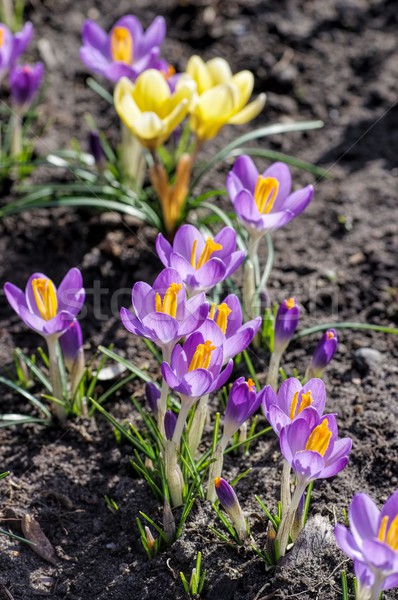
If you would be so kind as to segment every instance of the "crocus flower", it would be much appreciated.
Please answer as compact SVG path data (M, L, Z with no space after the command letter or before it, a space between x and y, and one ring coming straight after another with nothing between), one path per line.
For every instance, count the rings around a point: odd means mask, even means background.
M14 108L15 108L22 112L26 112L32 103L37 92L42 82L44 74L44 65L40 62L33 65L18 65L12 68L10 75L10 83L11 95Z
M166 437L167 440L171 440L173 436L177 420L177 416L173 411L169 410L167 410L165 416L164 421L164 425Z
M237 496L235 492L229 483L221 477L214 478L214 483L217 496L221 504L229 516L234 526L240 542L241 542L248 537L247 524Z
M227 278L238 269L245 257L244 251L236 250L236 232L230 227L225 227L213 238L205 239L199 230L193 226L187 224L179 228L176 234L172 246L160 232L156 240L156 248L159 258L165 266L173 267L180 273L182 280L186 283L189 294L195 294L201 291L206 291Z
M144 282L137 282L132 289L132 302L134 314L126 308L121 308L120 314L123 325L130 332L150 340L162 348L167 357L177 340L188 335L197 330L207 317L209 307L205 300L204 293L186 301L186 290L180 275L175 269L167 268L160 273L152 286Z
M302 416L283 428L280 433L280 445L282 454L295 473L298 481L297 488L304 490L309 482L318 479L332 477L342 470L348 462L352 443L351 438L338 438L338 431L335 416L330 414L321 416L314 410L303 411Z
M284 352L291 340L296 330L300 315L300 308L294 297L292 297L282 302L278 309L275 321L274 334L274 353L280 356Z
M366 494L362 493L356 494L353 499L349 511L350 530L341 525L336 525L335 532L337 544L349 557L355 560L355 570L359 578L360 587L371 589L370 600L378 600L381 591L398 587L398 490L388 498L380 512L373 500Z
M34 273L28 281L24 292L8 281L4 286L5 295L10 305L28 327L45 337L58 337L64 333L83 306L85 295L80 271L76 268L72 268L65 276L57 290L51 279L41 273Z
M310 363L307 369L306 378L315 377L321 377L325 369L332 359L337 349L338 344L338 340L336 332L334 329L329 329L323 334L316 347Z
M114 95L115 108L120 118L133 135L139 140L142 145L153 152L168 139L173 131L185 117L188 111L188 107L195 89L195 83L189 79L181 77L176 84L174 93L172 92L162 73L154 69L149 69L141 74L134 84L124 76L116 85Z
M215 137L223 126L227 124L241 125L248 122L257 116L265 105L265 94L260 94L252 103L248 104L254 85L254 78L252 73L246 70L233 75L228 63L223 58L214 58L206 63L198 56L192 56L187 64L186 71L197 84L197 98L190 111L190 127L198 139L202 143Z
M159 61L160 46L166 34L166 26L163 17L158 16L144 33L141 23L134 15L126 15L118 20L108 34L94 22L90 20L85 21L82 32L83 45L80 51L81 60L90 70L103 76L116 83L121 77L126 77L134 81L140 73L149 68L156 68Z
M72 372L83 351L83 338L80 324L78 320L74 319L70 324L68 328L61 336L59 340L66 369L70 372Z
M8 27L0 22L0 81L8 70L10 68L14 65L17 59L25 50L32 38L33 32L33 25L29 22L24 25L22 30L16 34L12 34Z
M223 440L229 441L234 434L258 409L261 403L261 395L256 393L254 382L249 378L247 382L244 377L240 377L233 384L229 394L224 417L223 436Z
M312 199L314 191L313 187L309 185L292 193L291 173L287 165L281 162L277 162L273 164L260 175L253 161L249 156L240 156L236 161L227 178L227 189L238 218L249 231L258 235L277 229L287 224L292 219L303 211Z
M210 323L208 329L208 337L204 337L202 333L198 331L189 336L183 345L177 344L172 351L170 363L164 361L161 368L163 376L170 388L191 401L217 390L226 382L230 375L233 367L233 360L229 362L223 371L223 350L222 345L224 337L217 326L213 322L213 327L210 336Z
M318 415L322 415L324 411L326 400L326 392L324 383L320 379L314 378L309 380L303 387L298 379L294 378L289 378L282 383L277 394L269 385L262 389L259 394L264 414L278 437L283 427L292 423L294 420L303 416L304 412L310 408L318 413Z
M103 169L105 165L106 161L106 156L103 147L100 135L97 130L90 130L88 138L88 143L89 151L93 157L95 161L95 163L99 169Z
M237 296L233 294L229 294L220 305L212 304L210 311L209 318L214 320L226 337L226 341L224 344L224 363L248 347L259 330L262 321L261 317L257 317L243 324L243 318L241 304Z
M157 416L158 408L158 401L160 397L161 393L158 387L152 382L147 382L145 386L145 393L148 404L151 410L155 416Z

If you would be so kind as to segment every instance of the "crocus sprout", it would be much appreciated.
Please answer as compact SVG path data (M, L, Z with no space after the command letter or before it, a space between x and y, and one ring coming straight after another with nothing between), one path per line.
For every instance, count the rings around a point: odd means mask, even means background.
M0 22L0 81L1 81L10 68L13 67L16 61L23 53L31 41L33 34L33 25L28 21L20 32L12 34L9 28L4 24Z
M216 493L220 503L231 519L239 540L242 543L248 536L248 527L242 510L239 501L235 492L229 483L221 477L214 478L214 485Z
M165 37L166 27L163 17L157 16L145 33L139 20L134 15L126 15L119 19L108 34L94 22L90 20L85 21L82 32L83 45L80 51L81 60L90 70L103 76L116 83L121 77L126 77L134 81L141 72L151 68L156 68L164 63L159 61L160 47Z
M278 378L280 362L283 354L288 346L296 330L299 321L300 313L300 308L295 298L291 297L281 303L278 309L275 321L274 332L274 348L271 357L267 379L267 384L276 390L278 383Z
M29 108L35 96L37 91L41 84L44 74L44 65L40 62L33 65L17 65L13 67L10 73L10 85L13 108L21 114L25 113Z
M351 438L339 438L336 420L334 415L325 415L321 416L314 410L302 411L302 416L283 428L280 433L280 447L283 456L292 469L296 477L296 487L289 507L285 511L278 531L277 540L279 547L279 555L284 556L288 540L300 502L308 484L312 481L334 476L342 470L348 462L352 444Z
M350 529L338 524L335 529L335 535L338 546L351 558L355 561L355 572L358 578L359 586L358 600L378 600L381 591L398 587L398 490L388 498L380 512L373 500L365 493L356 494L353 499L349 511Z
M99 172L101 172L104 170L106 163L106 158L101 139L98 131L93 129L89 132L88 141L88 148L95 161L96 166Z
M247 382L242 376L233 383L229 395L225 413L223 429L223 434L216 448L214 455L214 462L210 465L207 499L214 503L215 495L215 491L213 481L221 475L223 463L223 454L229 442L238 429L257 411L261 403L261 395L256 393L254 383L250 378Z
M193 295L210 289L233 274L243 262L245 256L244 252L236 249L236 232L230 227L225 227L213 238L205 239L201 232L194 226L187 224L179 228L176 234L172 246L161 233L156 240L156 248L159 258L165 266L172 267L178 271L187 288L188 294Z
M77 268L72 268L65 276L57 290L51 279L41 273L34 273L28 281L24 292L8 281L4 286L5 295L12 308L27 326L44 337L47 343L49 354L50 376L53 387L53 396L61 402L63 398L63 392L59 364L59 346L58 341L60 337L68 328L82 308L85 297L81 273ZM65 420L66 414L63 406L55 402L55 409L60 420Z
M186 71L197 84L197 96L190 110L190 127L200 144L215 137L223 126L227 124L233 124L238 125L247 123L256 117L264 107L265 101L265 94L261 94L252 102L248 104L254 85L254 77L250 71L242 71L233 75L229 65L223 58L215 58L205 63L198 55L191 57L187 64Z
M158 402L160 398L161 393L158 387L152 382L147 382L145 386L145 393L147 402L151 410L155 417L157 416L158 406Z
M338 338L335 329L329 329L323 334L316 347L310 363L306 371L305 380L315 377L322 377L324 371L332 359L337 350L338 344Z
M176 412L175 414L172 410L168 410L165 415L165 429L166 439L171 440L173 436L177 420Z

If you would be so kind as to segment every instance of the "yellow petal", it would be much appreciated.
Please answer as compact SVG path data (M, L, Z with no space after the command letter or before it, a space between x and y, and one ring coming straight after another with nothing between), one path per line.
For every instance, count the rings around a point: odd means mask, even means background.
M238 103L238 92L236 86L229 84L221 84L207 91L200 96L198 105L195 112L200 116L202 120L227 122L228 118L233 114L234 110Z
M240 72L233 76L231 83L237 86L239 93L239 109L241 109L248 101L252 93L254 85L254 77L252 73L246 70Z
M126 78L121 78L115 87L114 98L115 108L119 116L126 126L130 128L133 124L140 116L141 112L134 101L132 94L134 90L134 86L131 81Z
M153 112L144 112L134 124L132 131L139 139L142 144L147 148L154 149L160 145L166 129L165 123Z
M212 87L212 78L206 65L200 57L194 54L189 60L186 69L186 73L196 82L198 94L201 94Z
M262 110L265 104L266 100L266 94L260 94L255 100L246 106L240 111L227 121L231 124L235 124L237 125L244 124L255 118Z
M169 87L163 75L157 70L153 69L149 69L145 71L137 78L133 94L134 100L142 112L153 112L159 115L161 118L167 114L168 104L171 95Z
M207 68L212 78L213 86L222 83L227 83L231 80L232 76L232 72L229 65L225 59L217 57L212 59L206 63Z
M184 99L188 100L189 106L190 108L196 94L197 86L195 81L187 74L183 74L179 79L177 83L175 92L172 96L170 100L170 110L174 109L180 102Z
M164 120L166 138L162 141L165 141L176 127L180 124L187 114L188 110L188 105L189 103L187 99L183 99L174 109Z

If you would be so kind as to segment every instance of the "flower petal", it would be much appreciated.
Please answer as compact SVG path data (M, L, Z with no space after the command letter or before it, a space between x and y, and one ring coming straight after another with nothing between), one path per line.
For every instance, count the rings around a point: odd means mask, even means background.
M15 312L19 315L20 307L22 306L27 308L26 301L25 293L19 288L13 284L7 281L4 286L4 290L7 300Z
M285 163L281 162L275 162L269 167L264 171L263 176L275 178L279 183L278 193L275 200L273 207L274 212L277 212L284 209L284 203L288 197L291 191L292 183L291 173L289 167Z
M340 524L335 526L334 532L337 544L341 550L351 558L360 560L363 559L363 556L360 549L356 543L354 538L351 532L347 528Z
M362 543L364 539L376 537L378 532L380 512L373 500L366 493L359 493L354 496L349 511L349 521L352 534L358 546L361 547Z
M79 313L84 303L85 297L85 291L83 287L83 279L80 270L72 267L64 277L59 286L57 291L58 307L60 311L65 310L71 313L75 316Z
M173 249L170 243L165 238L162 233L159 233L156 239L156 250L159 258L165 267L170 267L170 259L171 253Z

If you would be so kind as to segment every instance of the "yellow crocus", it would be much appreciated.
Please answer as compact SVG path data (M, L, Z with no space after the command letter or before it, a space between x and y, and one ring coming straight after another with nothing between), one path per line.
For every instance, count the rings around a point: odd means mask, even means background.
M266 98L265 94L261 94L252 102L248 104L254 85L254 78L252 73L246 70L233 75L228 63L223 58L215 58L205 63L199 56L192 56L187 64L186 73L197 83L197 94L190 108L190 126L200 142L204 142L215 137L223 126L227 124L245 124L254 118L260 113L264 106Z
M195 92L196 85L189 76L182 76L178 82L174 94L170 90L169 85L160 71L153 69L148 69L141 74L134 83L124 77L119 80L114 90L114 100L116 111L123 122L133 135L139 140L142 145L153 152L168 139L172 132L187 115L189 105Z

